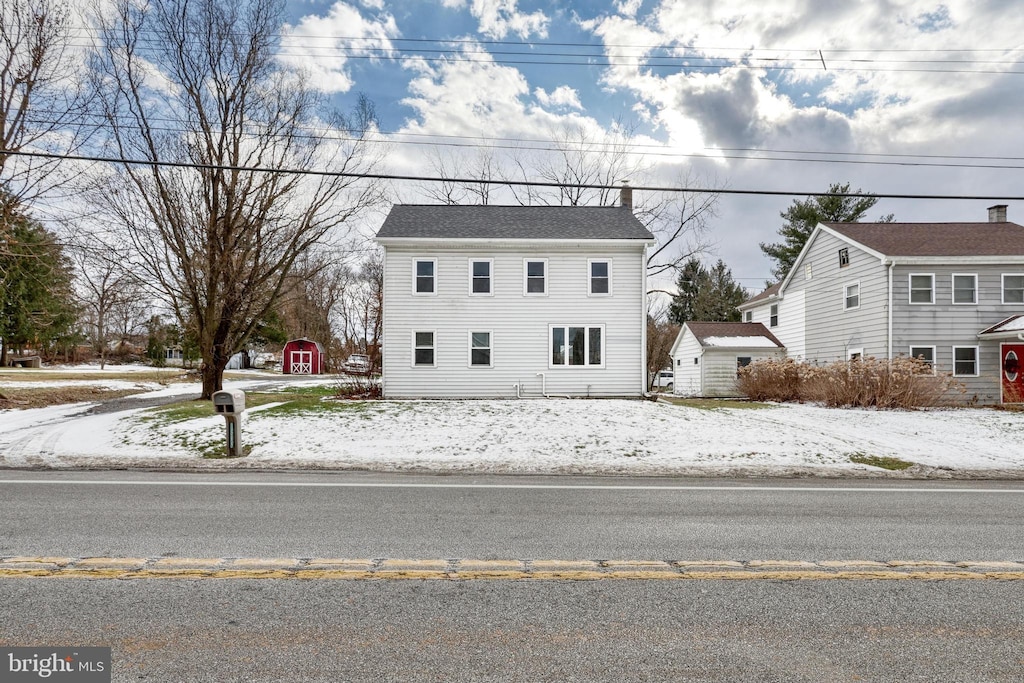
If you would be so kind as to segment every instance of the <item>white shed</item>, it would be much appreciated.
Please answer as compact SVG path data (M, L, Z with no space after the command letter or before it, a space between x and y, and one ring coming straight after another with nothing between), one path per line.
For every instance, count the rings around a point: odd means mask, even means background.
M670 352L675 373L673 393L686 396L727 397L739 396L735 382L739 368L755 360L785 357L785 347L762 323L698 322L685 322Z

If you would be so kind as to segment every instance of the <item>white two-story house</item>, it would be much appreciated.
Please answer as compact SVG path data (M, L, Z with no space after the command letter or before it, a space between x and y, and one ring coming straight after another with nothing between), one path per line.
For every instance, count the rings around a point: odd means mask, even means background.
M763 323L786 347L788 356L813 363L864 357L891 359L900 356L921 357L939 372L949 372L967 389L962 400L986 403L1024 403L1024 374L1019 367L1024 354L1024 226L1007 221L1006 205L990 207L988 222L960 223L825 223L817 226L785 279L739 306L745 321Z
M382 346L382 380L384 397L503 398L554 396L590 397L639 396L645 392L646 308L646 253L654 237L633 215L625 190L621 207L395 205L375 238L385 251Z

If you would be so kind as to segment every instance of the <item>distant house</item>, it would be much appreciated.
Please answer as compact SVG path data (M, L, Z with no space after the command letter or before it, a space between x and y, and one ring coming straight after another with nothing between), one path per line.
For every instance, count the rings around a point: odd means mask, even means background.
M382 362L383 395L387 397L455 397L640 396L645 392L646 252L654 238L632 213L630 190L624 187L620 207L394 205L375 239L385 250Z
M1024 226L1008 222L1006 205L990 206L987 222L943 223L819 223L784 281L739 306L746 321L764 324L786 347L789 356L811 362L870 357L885 359L907 356L924 358L937 372L949 372L968 389L963 399L989 403L1020 403L1024 394L1024 373L1019 369L1024 347Z
M322 345L318 342L305 338L291 340L286 343L282 352L282 374L296 374L301 375L322 374L324 370L324 354Z
M756 360L785 357L785 349L780 341L761 323L709 322L690 321L683 324L670 352L674 373L673 393L687 396L726 397L738 396L736 381L739 369Z

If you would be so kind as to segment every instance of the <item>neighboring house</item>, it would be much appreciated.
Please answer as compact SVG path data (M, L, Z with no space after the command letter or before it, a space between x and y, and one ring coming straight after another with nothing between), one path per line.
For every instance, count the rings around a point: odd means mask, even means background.
M621 207L394 205L375 239L384 249L382 388L384 397L442 397L641 396L646 390L646 252L654 237L632 214L629 190L624 187Z
M708 322L691 321L684 323L670 351L675 375L673 393L688 396L723 397L734 397L740 395L735 386L739 370L754 361L771 358L784 358L786 354L782 343L762 323Z
M243 369L247 369L251 367L251 357L249 351L244 349L231 356L225 369L232 370Z
M323 374L324 370L324 352L322 346L319 342L303 338L286 341L282 354L282 374L295 374L300 375Z
M901 356L922 357L938 371L951 373L967 388L962 400L986 403L1019 402L1024 390L1024 376L1015 368L1024 354L1024 330L1019 322L1024 310L1024 226L1007 221L1005 204L989 208L989 222L955 223L819 223L784 281L739 306L746 321L763 323L787 348L788 356L816 363L861 357L891 359Z

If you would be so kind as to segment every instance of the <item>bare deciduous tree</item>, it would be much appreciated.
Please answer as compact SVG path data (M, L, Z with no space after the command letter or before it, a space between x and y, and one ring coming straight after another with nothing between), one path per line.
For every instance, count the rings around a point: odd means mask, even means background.
M124 159L146 161L117 167L98 206L104 209L130 239L134 264L172 308L180 321L193 321L199 345L204 399L221 388L224 367L274 305L296 260L315 245L341 238L353 216L381 199L380 187L340 175L303 175L289 170L319 169L348 173L368 172L378 160L363 142L376 126L372 104L362 97L350 117L336 116L328 122L338 137L323 136L322 99L301 74L290 70L275 58L284 4L276 0L152 0L146 4L116 0L113 12L100 22L104 48L93 59L94 79L117 153Z

